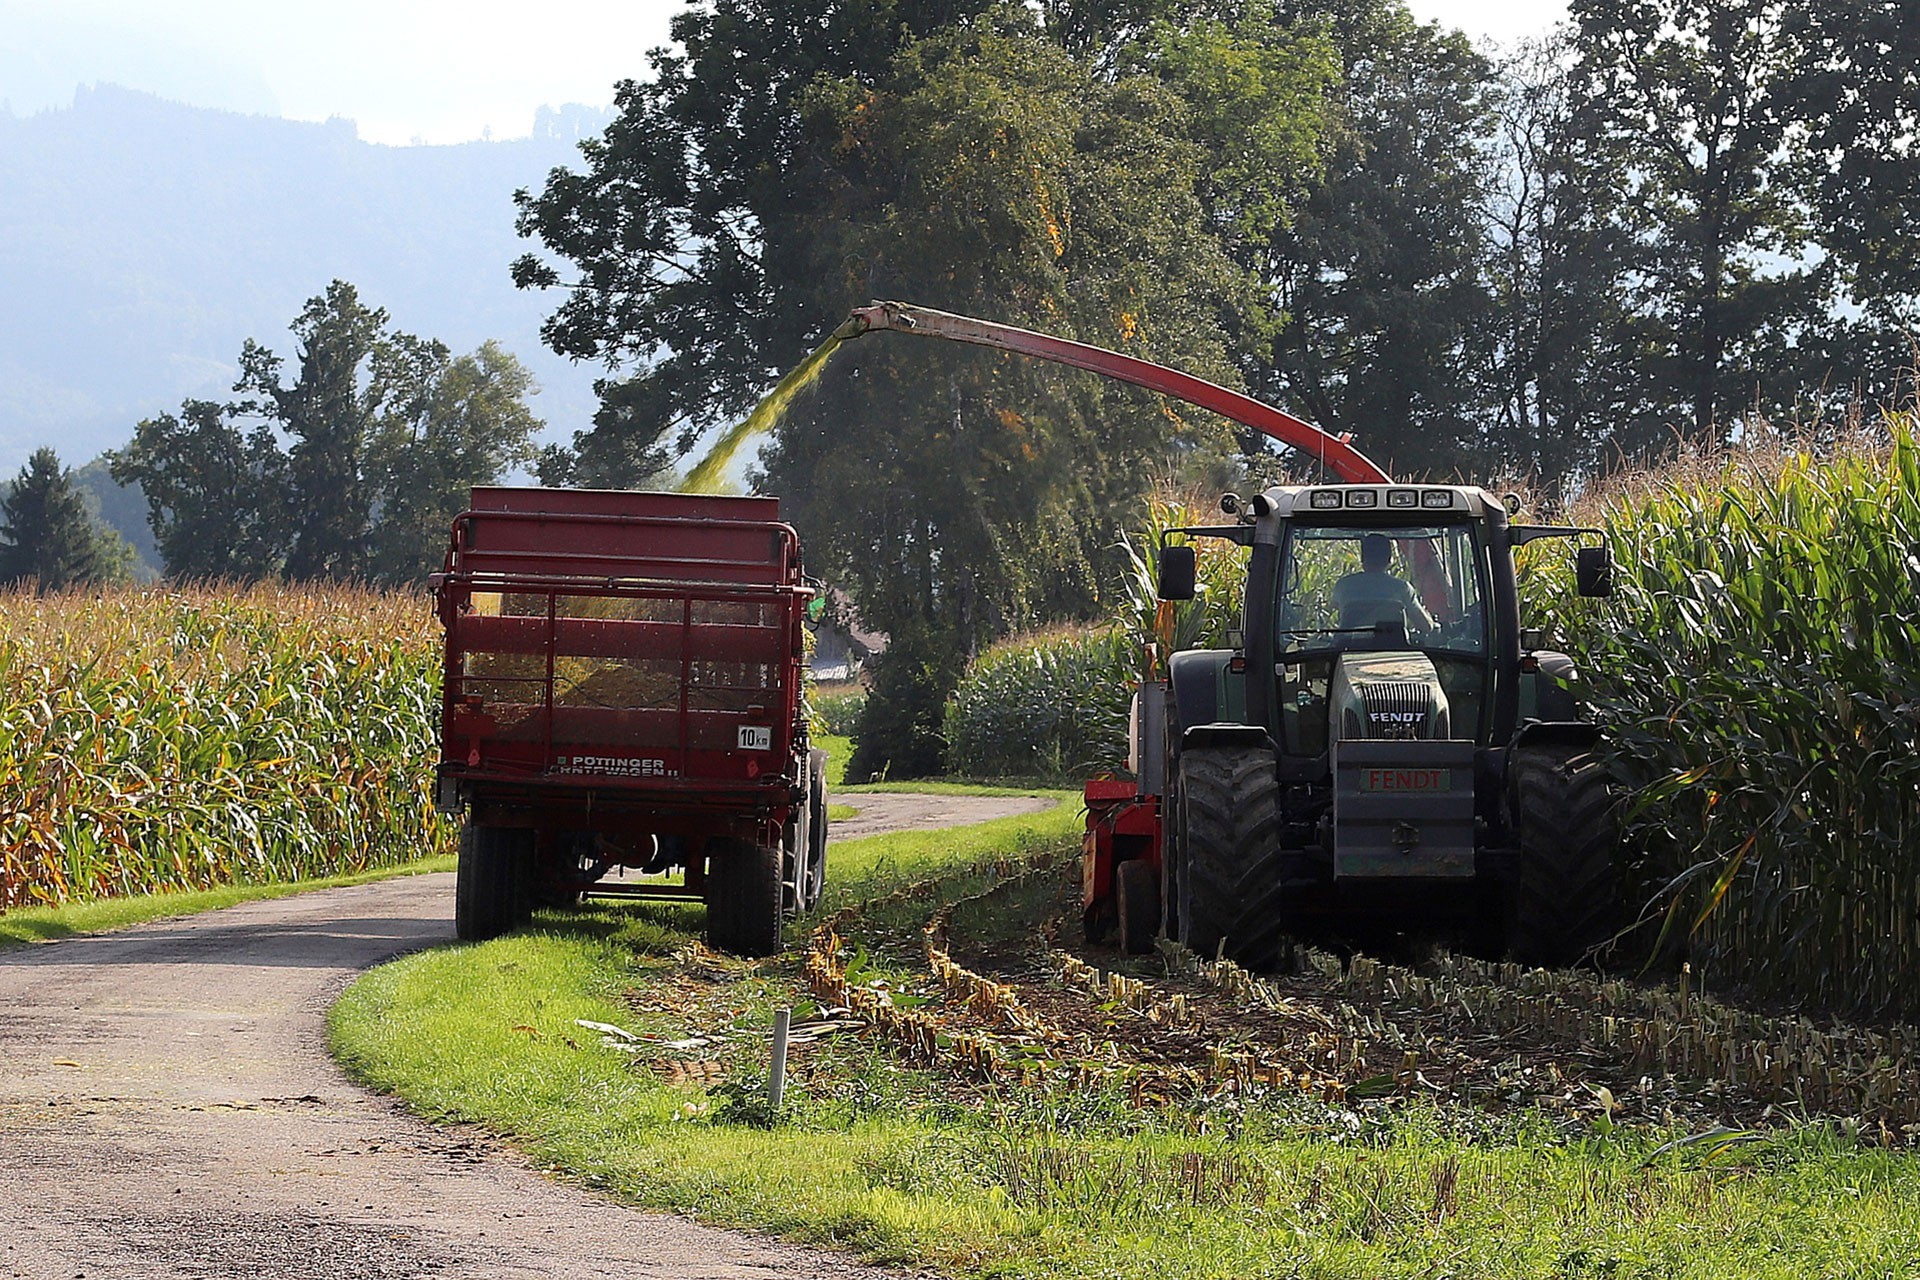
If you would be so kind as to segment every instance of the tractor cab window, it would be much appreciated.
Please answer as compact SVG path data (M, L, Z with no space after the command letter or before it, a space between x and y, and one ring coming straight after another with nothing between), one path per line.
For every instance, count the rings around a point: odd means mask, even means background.
M1283 747L1288 754L1316 755L1327 748L1325 704L1334 663L1339 653L1357 650L1420 651L1429 657L1452 705L1452 732L1459 737L1478 737L1487 679L1488 623L1480 548L1473 523L1358 527L1292 524L1279 557L1275 621Z

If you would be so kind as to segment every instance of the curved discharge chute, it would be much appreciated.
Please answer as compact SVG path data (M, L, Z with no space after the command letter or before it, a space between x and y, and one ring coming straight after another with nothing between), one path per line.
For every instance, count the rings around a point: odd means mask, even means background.
M1342 437L1333 435L1291 414L1246 395L1165 366L1100 347L1013 327L904 303L881 301L855 310L832 337L842 340L877 331L907 333L980 345L1081 368L1191 403L1254 429L1322 463L1332 473L1347 483L1388 483L1392 477Z
M1392 477L1349 443L1349 437L1334 435L1262 401L1163 365L1107 349L1007 325L893 301L881 301L854 310L826 341L791 371L744 421L729 428L681 485L688 492L716 492L723 471L745 441L771 428L795 396L817 378L841 343L871 332L895 332L979 345L1080 368L1190 403L1252 428L1317 461L1340 480L1350 483L1387 483Z

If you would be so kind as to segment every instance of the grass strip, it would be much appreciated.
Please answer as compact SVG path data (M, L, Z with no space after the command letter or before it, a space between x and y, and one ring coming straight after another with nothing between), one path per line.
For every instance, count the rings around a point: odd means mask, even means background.
M150 921L194 915L252 901L274 899L317 890L350 886L404 876L455 870L455 857L443 854L396 867L310 879L262 884L232 885L210 890L158 893L46 907L19 908L0 915L0 950L87 934L104 932Z
M827 752L826 779L830 794L845 789L845 770L854 748L850 737L815 733L811 737L811 747Z

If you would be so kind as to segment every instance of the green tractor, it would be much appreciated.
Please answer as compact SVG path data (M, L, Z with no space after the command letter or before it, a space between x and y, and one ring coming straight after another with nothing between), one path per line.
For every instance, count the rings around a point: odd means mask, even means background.
M1593 540L1577 550L1577 592L1590 598L1611 593L1611 557L1600 530L1510 523L1520 504L1468 487L1379 483L1276 487L1246 501L1222 499L1232 523L1173 532L1227 539L1249 549L1243 630L1230 635L1231 648L1173 653L1164 680L1144 685L1132 724L1136 796L1089 797L1088 924L1116 923L1125 948L1143 952L1161 930L1207 957L1222 954L1252 968L1273 967L1289 934L1459 924L1525 962L1563 966L1595 953L1617 924L1616 835L1596 727L1581 717L1574 664L1521 625L1515 582L1514 549L1542 537ZM1189 544L1161 546L1159 596L1172 602L1195 595L1195 553Z
M1226 649L1172 654L1165 678L1142 683L1129 742L1134 779L1089 780L1082 902L1090 935L1116 929L1127 951L1145 952L1162 929L1207 956L1221 952L1253 968L1274 965L1289 931L1465 921L1490 945L1535 963L1569 964L1608 940L1616 917L1615 834L1595 726L1581 719L1573 664L1520 626L1512 552L1539 537L1594 538L1577 552L1578 591L1592 597L1611 591L1611 558L1599 530L1512 524L1517 509L1477 488L1399 483L1352 444L1276 407L1169 367L1086 343L895 301L858 307L820 350L867 333L890 332L968 343L1084 369L1203 407L1262 434L1346 483L1274 488L1247 501L1222 503L1233 523L1177 532L1228 539L1250 549L1244 628ZM1162 600L1189 599L1195 591L1192 547L1162 545Z

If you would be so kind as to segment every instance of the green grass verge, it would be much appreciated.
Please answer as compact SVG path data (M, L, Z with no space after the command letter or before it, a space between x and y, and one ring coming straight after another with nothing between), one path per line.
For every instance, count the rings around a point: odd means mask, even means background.
M815 733L811 739L813 746L826 750L828 754L827 784L833 794L855 794L874 792L1007 796L1034 794L1036 790L1061 790L1069 792L1078 800L1080 779L985 779L965 782L926 779L889 781L874 783L847 783L846 768L854 749L851 737Z
M826 750L828 756L827 781L830 792L843 788L847 763L851 757L853 745L850 737L821 734L815 733L810 740L813 747Z
M55 907L18 908L0 915L0 949L107 931L154 920L197 914L251 901L277 898L316 890L361 884L402 876L454 870L455 858L446 854L400 866L347 875L265 884L238 885L203 891L152 894L68 904Z
M852 1248L880 1261L927 1264L958 1274L1055 1280L1188 1277L1700 1277L1902 1277L1920 1274L1920 1159L1866 1148L1829 1130L1785 1130L1747 1142L1658 1148L1675 1134L1578 1126L1545 1111L1505 1117L1419 1106L1347 1111L1291 1092L1195 1098L1179 1109L1137 1110L1122 1095L1056 1090L985 1092L906 1066L867 1036L822 1040L800 1061L784 1115L768 1117L753 1076L774 1006L803 1001L792 956L756 964L687 952L698 911L636 905L541 917L531 932L409 956L363 976L331 1013L332 1048L353 1075L436 1118L475 1122L513 1136L538 1159L635 1203ZM903 883L1045 843L1067 852L1078 824L1074 804L953 831L871 837L834 848L828 906L863 900ZM659 1071L575 1024L581 1018L666 1037L717 1036L719 1045L693 1054L733 1054L734 1082L709 1090L669 1084Z

